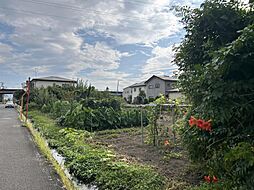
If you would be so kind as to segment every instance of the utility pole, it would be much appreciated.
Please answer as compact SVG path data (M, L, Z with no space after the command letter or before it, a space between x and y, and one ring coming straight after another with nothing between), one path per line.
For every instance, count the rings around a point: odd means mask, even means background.
M37 67L34 68L35 72L35 77L37 77L38 69Z
M0 82L1 86L0 84L0 89L4 89L4 82Z
M118 94L119 82L119 80L117 80L117 96Z
M27 123L28 115L28 107L30 95L30 76L27 82L27 96L26 109L26 121Z

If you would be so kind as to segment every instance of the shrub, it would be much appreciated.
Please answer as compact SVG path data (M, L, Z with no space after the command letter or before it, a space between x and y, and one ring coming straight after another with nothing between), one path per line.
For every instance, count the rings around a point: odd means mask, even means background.
M254 41L253 8L244 8L238 1L228 1L220 0L216 1L207 1L202 5L200 9L185 12L184 20L187 32L185 39L180 46L175 60L182 73L180 77L181 86L193 106L186 118L185 125L183 129L183 141L189 151L191 159L202 166L204 174L209 175L216 175L223 183L223 189L251 189L254 185L254 167L250 158L253 153L252 147L254 146L253 130L254 114L253 90L254 78ZM198 119L200 123L196 126L190 127L188 121L192 116ZM211 125L211 130L204 130L205 124L201 121L210 121Z

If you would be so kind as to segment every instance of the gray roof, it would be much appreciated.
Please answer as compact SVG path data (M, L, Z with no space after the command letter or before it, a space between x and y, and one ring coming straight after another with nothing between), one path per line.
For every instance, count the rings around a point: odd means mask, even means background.
M172 81L178 81L178 79L176 78L171 77L167 76L163 75L165 76L158 76L156 77L163 79L161 80Z
M145 81L138 83L136 83L134 84L129 87L134 87L145 86Z
M142 82L138 83L136 83L134 84L124 88L125 89L129 88L142 86L146 86L145 81Z
M177 81L179 80L176 78L170 77L165 75L161 76L153 75L153 76L148 79L148 80L140 82L141 83L136 83L130 86L123 88L125 89L133 87L146 86L146 83L154 77L160 78L161 80L168 81L174 81L172 82Z
M167 81L178 81L178 79L176 78L170 77L165 75L161 76L153 75L153 76L149 78L146 82L147 82L153 78L156 77L162 80Z
M31 80L34 81L51 81L66 82L70 82L75 83L78 81L74 80L65 78L56 76L47 76L49 77L35 78Z

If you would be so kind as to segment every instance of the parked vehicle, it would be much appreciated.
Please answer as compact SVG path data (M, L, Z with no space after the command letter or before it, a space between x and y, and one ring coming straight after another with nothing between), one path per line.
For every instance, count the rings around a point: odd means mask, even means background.
M14 108L15 106L13 102L12 101L8 101L7 103L6 101L5 108Z

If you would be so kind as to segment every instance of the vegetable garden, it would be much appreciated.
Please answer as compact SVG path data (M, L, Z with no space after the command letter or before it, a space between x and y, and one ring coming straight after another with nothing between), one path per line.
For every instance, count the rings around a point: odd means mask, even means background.
M141 118L140 108L125 108L123 100L112 97L106 92L98 92L95 88L80 81L76 87L67 87L61 88L56 86L45 89L32 89L30 104L30 108L37 111L29 112L36 127L48 141L50 146L55 149L66 158L66 165L70 172L81 182L92 185L96 185L99 189L153 189L188 189L203 190L218 189L229 190L233 189L246 190L253 189L254 183L254 95L254 6L252 1L245 5L235 0L228 1L224 0L207 0L199 8L192 10L185 7L180 9L183 16L182 22L185 26L186 32L185 38L178 48L174 62L178 65L180 72L180 87L191 106L182 108L177 102L167 102L163 96L154 101L154 106L143 109ZM143 159L130 159L132 155L122 156L117 151L128 154L123 147L118 147L114 140L128 139L126 135L135 138L141 135L146 145L162 152L163 159L175 159L188 158L194 165L195 182L186 184L184 179L184 175L170 176L185 185L168 185L169 181L160 169L150 166L151 162L147 161L147 156ZM173 116L167 126L159 124L160 118L166 114ZM164 109L161 105L166 103L174 105L169 109ZM145 127L144 132L139 130L141 122ZM191 164L187 161L183 166L188 168ZM141 144L135 147L148 148ZM168 136L169 129L173 136ZM115 146L114 151L109 147Z

